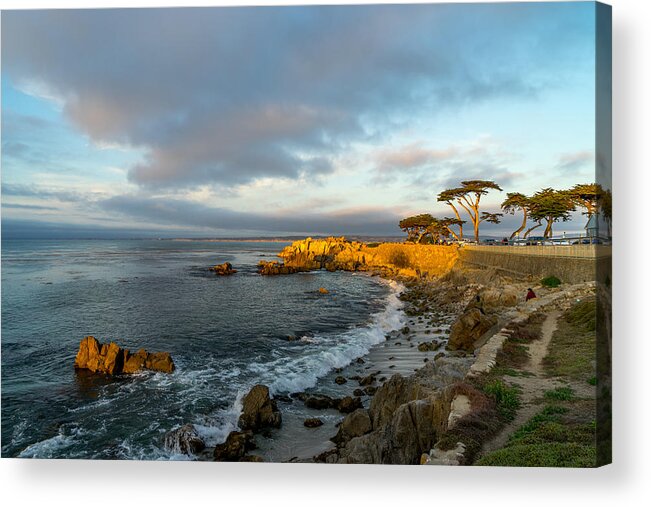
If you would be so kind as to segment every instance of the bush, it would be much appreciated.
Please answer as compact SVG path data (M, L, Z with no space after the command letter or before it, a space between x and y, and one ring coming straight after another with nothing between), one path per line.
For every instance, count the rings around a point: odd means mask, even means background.
M553 288L557 287L561 284L561 280L554 276L549 276L545 278L544 278L540 281L541 285L548 288Z
M510 387L505 384L500 380L496 380L484 386L484 392L494 399L499 414L504 418L511 421L515 416L516 411L521 406L516 388Z
M574 396L574 391L569 387L561 387L545 392L544 395L545 399L550 400L567 401L571 400Z
M406 268L410 265L408 256L404 251L400 250L394 250L391 254L390 259L390 263L394 265L399 268Z

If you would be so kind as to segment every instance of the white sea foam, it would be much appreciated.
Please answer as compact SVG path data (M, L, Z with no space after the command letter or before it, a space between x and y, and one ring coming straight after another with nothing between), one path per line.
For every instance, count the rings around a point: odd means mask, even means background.
M366 326L352 329L333 335L316 335L312 337L303 337L301 341L308 342L311 348L306 349L307 354L300 357L283 357L262 363L254 362L248 365L247 370L255 379L255 383L261 383L269 386L271 394L286 392L298 392L315 386L318 380L337 368L345 367L358 358L368 354L372 347L385 341L387 334L404 326L406 318L402 310L403 304L397 296L404 288L398 281L382 281L390 286L391 292L386 298L383 310L371 316L371 322ZM254 384L250 383L240 388L235 401L231 407L218 415L219 423L212 425L195 424L196 429L209 446L223 442L231 431L237 429L237 421L241 412L242 398Z
M62 427L57 435L30 445L23 450L18 456L22 458L51 458L58 457L61 450L71 446L75 443L76 439L84 433L81 429L75 427L71 428L68 432L64 432Z

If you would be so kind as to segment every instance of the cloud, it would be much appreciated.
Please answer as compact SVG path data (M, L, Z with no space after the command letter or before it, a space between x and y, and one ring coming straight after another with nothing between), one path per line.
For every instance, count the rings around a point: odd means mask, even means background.
M5 196L10 196L34 198L45 200L54 200L62 202L81 203L88 203L92 201L103 194L98 192L93 194L85 192L74 191L55 187L46 187L38 185L14 184L8 184L2 183L2 194Z
M368 235L399 235L400 231L396 223L405 215L400 209L369 207L346 208L324 213L317 209L308 209L299 214L292 209L278 211L274 213L256 213L209 206L189 200L151 197L137 194L112 197L98 202L98 206L106 212L124 217L135 223L142 222L169 226L199 228L215 233L237 236L261 234L266 235L280 234L335 235L349 234Z
M587 150L562 154L559 158L557 168L564 171L574 171L591 164L595 159L593 151Z
M2 202L2 208L14 209L27 210L46 211L50 211L57 210L57 208L50 206L34 205L15 203L8 203Z
M446 188L452 188L460 185L461 180L479 179L495 181L502 186L512 185L522 174L512 169L518 159L518 155L505 150L492 138L485 136L472 141L441 147L429 147L422 141L411 143L391 149L380 149L372 156L375 166L374 183L379 184L401 180L406 183L409 193L409 201L416 199L432 199L434 194Z
M175 188L211 184L233 186L266 177L298 178L330 174L334 158L354 142L366 140L416 114L436 115L442 110L502 97L532 99L546 85L539 73L559 62L553 47L559 33L572 32L573 25L559 15L533 32L528 21L539 20L542 7L508 6L509 17L502 8L473 6L474 17L463 6L377 6L272 8L216 8L10 11L3 14L2 47L2 72L43 97L55 97L66 116L98 145L123 145L145 150L147 156L129 169L129 180L145 188ZM524 34L527 44L512 44ZM393 159L394 166L410 162Z

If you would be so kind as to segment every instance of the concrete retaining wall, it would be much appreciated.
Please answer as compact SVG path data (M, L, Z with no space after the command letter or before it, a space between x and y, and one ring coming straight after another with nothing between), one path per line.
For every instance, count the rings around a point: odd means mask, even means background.
M522 277L531 277L538 279L548 276L555 276L567 283L577 283L597 280L597 266L610 265L611 248L606 246L589 245L561 246L478 246L468 245L463 247L459 251L461 264L469 267L492 268L510 275Z

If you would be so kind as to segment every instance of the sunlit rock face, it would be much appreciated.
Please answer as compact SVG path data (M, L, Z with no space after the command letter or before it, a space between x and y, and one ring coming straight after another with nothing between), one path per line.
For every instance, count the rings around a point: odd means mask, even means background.
M124 373L135 373L144 369L168 373L172 373L175 368L173 361L169 353L165 352L150 353L142 349L134 354L130 353L128 349L123 349L113 342L102 344L94 336L87 336L81 340L74 366L78 369L84 369L92 372L113 375Z
M347 271L373 271L385 274L410 278L417 277L430 278L443 275L449 272L459 259L458 248L454 246L424 245L403 243L392 243L370 244L347 240L343 237L330 237L323 239L315 239L309 238L297 241L283 249L279 255L283 262L260 262L259 273L267 275L284 274L323 269L330 271L342 270Z

